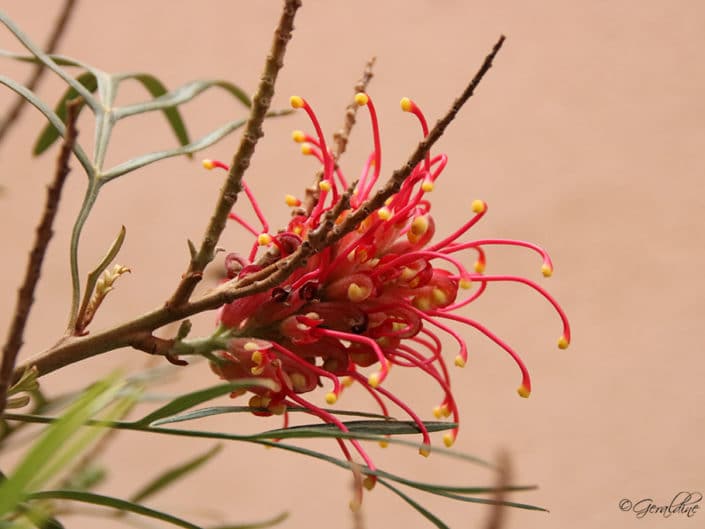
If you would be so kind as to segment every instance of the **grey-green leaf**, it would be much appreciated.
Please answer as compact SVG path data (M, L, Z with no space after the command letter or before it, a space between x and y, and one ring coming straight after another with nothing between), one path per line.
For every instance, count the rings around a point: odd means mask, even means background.
M200 455L174 467L160 474L139 490L130 497L130 501L136 503L140 502L174 483L200 467L212 458L222 449L222 445L218 444L203 454Z
M63 133L49 123L42 131L37 139L33 148L33 153L36 157L41 154L49 148ZM55 112L61 121L65 122L66 118L68 101L72 100L80 96L74 87L69 87L59 101L55 108ZM81 74L75 80L92 93L96 92L97 86L97 78L92 72L88 71ZM81 104L77 111L79 114L85 104Z

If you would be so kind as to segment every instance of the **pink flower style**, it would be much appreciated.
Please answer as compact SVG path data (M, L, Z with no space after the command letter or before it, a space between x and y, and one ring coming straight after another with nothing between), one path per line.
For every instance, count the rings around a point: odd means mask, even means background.
M505 239L461 240L487 212L487 204L479 199L472 203L473 216L452 233L432 243L435 231L428 194L446 165L446 154L427 155L403 182L400 189L350 233L312 257L280 285L261 293L236 300L220 309L219 323L231 332L227 350L217 353L218 362L212 362L212 370L224 379L233 380L256 377L273 381L276 389L251 387L250 407L260 408L259 415L285 414L288 406L300 407L347 432L345 425L333 414L302 396L325 384L331 385L324 401L332 406L346 387L356 382L365 389L387 416L389 401L399 407L413 420L423 437L422 456L430 452L430 436L420 417L400 398L383 386L392 365L422 370L439 385L443 398L433 411L436 418L452 417L457 425L459 417L439 334L448 334L459 346L453 364L464 367L468 357L466 342L449 323L454 322L476 329L511 355L522 373L518 395L528 398L532 386L527 368L515 350L480 323L456 312L480 297L491 282L520 282L538 292L554 306L564 326L558 345L562 350L570 344L570 329L566 315L554 298L540 285L524 277L485 274L486 247L496 245L520 246L534 251L543 259L542 274L550 277L553 267L548 252L533 243ZM318 200L308 213L297 198L287 195L286 202L295 211L287 227L273 235L248 186L243 187L262 226L260 232L234 212L229 216L257 237L248 258L231 253L225 258L229 278L241 278L291 254L321 222L323 215L335 205L349 184L332 157L313 109L303 98L293 96L290 104L307 112L315 131L314 137L296 130L292 138L302 144L302 152L316 157L322 166ZM361 206L370 196L380 176L382 152L375 108L367 93L357 93L355 102L368 108L375 147L365 165L350 202L336 222L341 223L347 214ZM425 137L429 131L425 116L414 102L404 97L401 108L417 117ZM457 256L469 250L477 257L470 271ZM349 441L372 470L375 466L357 441ZM443 436L446 446L452 446L458 432L458 427ZM204 167L229 169L222 162L206 161ZM351 460L347 445L339 439L344 455ZM473 290L465 299L459 299L459 290ZM260 247L267 247L266 256L256 260ZM359 369L373 366L374 370L366 376Z

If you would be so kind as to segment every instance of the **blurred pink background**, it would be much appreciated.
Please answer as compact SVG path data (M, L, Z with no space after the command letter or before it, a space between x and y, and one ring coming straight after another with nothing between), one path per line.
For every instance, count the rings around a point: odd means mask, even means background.
M401 96L413 97L433 122L460 92L501 33L508 38L492 70L435 151L447 153L451 161L431 196L440 235L469 217L471 200L483 198L491 208L473 236L525 239L546 246L557 268L552 279L542 279L537 256L521 249L491 250L491 270L524 275L544 284L569 313L575 336L567 352L555 348L561 323L544 299L520 285L498 285L466 310L520 350L534 377L534 392L528 401L515 396L520 376L507 354L467 328L471 359L466 369L453 371L455 393L461 407L462 430L455 448L491 460L504 448L510 453L516 483L539 485L539 490L511 495L512 500L545 506L551 513L508 511L507 528L678 527L701 525L705 514L637 517L618 508L619 500L649 498L662 505L680 491L705 491L701 438L705 431L704 346L705 166L705 4L697 1L535 2L480 1L332 2L310 0L300 10L273 106L285 108L290 94L303 95L314 106L327 132L336 130L367 58L378 57L370 91L380 115L386 174L402 164L419 139L418 125L397 106ZM110 72L145 71L157 75L171 88L195 78L226 78L254 92L279 14L281 2L81 1L59 51ZM235 135L197 155L194 161L171 159L120 179L105 189L85 230L81 253L82 275L101 257L123 223L128 237L118 261L131 268L92 325L97 330L159 305L170 293L187 264L186 238L200 239L220 184L219 175L201 170L198 158L230 159L239 139ZM149 504L204 523L257 521L287 509L292 515L281 527L349 527L350 473L324 463L244 444L230 444L215 461ZM2 244L0 328L5 333L57 150L33 160L29 152L44 119L28 108L0 149L0 240ZM275 227L287 221L284 193L296 194L311 181L316 166L290 140L291 129L310 128L304 115L270 120L246 177ZM67 240L86 182L76 162L66 188L23 352L25 356L51 345L63 331L69 303ZM100 491L126 497L154 473L212 445L203 442L125 434L104 454L114 470ZM370 448L377 465L415 479L462 485L492 483L492 475L482 468L433 455L427 459L404 447ZM108 157L108 166L145 152L174 145L162 116L151 113L119 124ZM47 392L56 393L85 384L117 367L135 370L150 360L141 353L123 349L43 379ZM364 498L367 528L432 526L380 486ZM193 137L245 113L230 97L214 89L183 108ZM3 9L35 42L43 43L61 2L3 1ZM428 419L439 395L431 382L400 369L391 376L390 385ZM453 527L481 527L489 512L487 507L413 495ZM368 118L362 114L341 166L356 175L372 145ZM164 392L201 388L215 381L205 364L185 368ZM226 415L210 426L238 432L275 427L278 421ZM249 236L232 224L221 244L231 250L249 245ZM41 85L39 95L53 105L64 86L52 76ZM338 404L341 408L372 407L363 394L350 391ZM146 97L138 84L125 84L118 105ZM3 59L2 73L23 81L29 68ZM86 112L79 123L81 141L90 149L93 125ZM20 45L3 28L0 48L20 51ZM196 319L196 331L208 332L214 320L208 314ZM305 442L305 446L337 453L333 442ZM95 527L95 519L81 516L70 527ZM15 94L0 90L0 108L6 108ZM15 455L0 458L4 470Z

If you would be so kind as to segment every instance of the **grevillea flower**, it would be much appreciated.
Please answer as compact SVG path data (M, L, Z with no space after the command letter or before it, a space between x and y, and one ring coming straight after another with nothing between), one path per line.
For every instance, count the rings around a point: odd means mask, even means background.
M487 213L487 204L479 199L472 203L472 216L454 232L434 240L435 230L428 194L446 165L447 156L428 154L383 206L369 214L355 229L312 257L281 284L265 292L238 299L220 309L219 323L229 331L228 349L217 354L211 368L225 380L259 377L275 382L275 389L252 387L249 404L261 415L285 414L288 406L301 407L346 432L346 426L334 415L303 395L328 385L325 403L333 405L345 387L355 383L363 387L387 416L389 402L399 407L415 422L424 439L420 452L426 456L430 449L430 437L420 417L400 397L387 390L384 383L393 365L421 370L436 382L443 397L433 411L436 418L452 417L459 424L458 407L452 392L448 366L440 335L447 334L458 344L453 364L464 367L468 356L466 343L456 326L471 327L488 337L512 357L521 371L520 397L528 397L532 386L527 368L515 350L479 322L458 314L458 309L478 299L492 282L520 282L536 291L555 307L564 327L557 346L565 349L570 341L569 323L559 304L537 282L518 276L485 274L487 247L497 245L521 246L541 256L543 276L550 276L554 268L546 251L533 243L503 239L466 240L468 231ZM247 185L243 187L263 228L257 229L233 212L230 217L251 232L256 239L248 256L230 254L225 258L229 278L242 278L294 252L321 223L324 214L337 204L348 183L329 150L314 111L302 97L291 97L291 105L307 112L316 134L294 131L293 139L302 144L302 152L316 158L322 167L316 203L307 211L297 197L286 195L286 203L293 208L292 219L285 228L273 234ZM370 197L380 176L382 151L375 107L367 94L357 93L356 102L370 111L374 146L356 185L348 207L335 222L339 224ZM426 120L415 102L404 97L400 106L418 119L424 136L429 132ZM357 441L350 441L371 469L375 467ZM458 433L457 427L443 437L449 447ZM468 253L474 257L474 266L469 270L462 255ZM220 162L206 161L203 166L228 168ZM339 441L346 457L351 458L345 442Z

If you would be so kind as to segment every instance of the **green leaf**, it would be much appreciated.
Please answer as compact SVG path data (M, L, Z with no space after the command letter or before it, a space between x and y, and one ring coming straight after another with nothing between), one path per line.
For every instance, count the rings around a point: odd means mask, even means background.
M132 424L142 426L147 426L156 421L165 417L175 415L192 407L212 399L232 392L238 389L249 388L255 386L273 389L273 384L269 381L261 379L244 379L237 382L223 384L192 392L178 397Z
M20 95L41 112L48 120L53 128L54 127L62 137L65 132L65 126L62 120L42 101L35 94L19 83L0 74L0 83L5 85ZM83 150L78 143L74 143L73 151L86 172L90 175L94 174L92 164Z
M421 432L413 421L366 420L342 422L352 435L361 434L367 436L400 435L405 434L417 434ZM291 426L287 428L271 430L262 433L261 436L273 438L290 438L318 436L329 437L339 437L342 431L334 424L307 424L309 425ZM455 423L435 421L425 421L424 424L429 432L445 431L457 427Z
M158 151L139 156L128 161L115 166L107 171L102 175L103 180L108 181L160 160L176 156L195 153L208 147L244 125L247 120L234 120L203 136L194 142L176 148Z
M101 430L92 429L79 435L79 430L96 413L105 407L114 397L121 386L121 382L115 375L95 384L81 396L77 400L56 422L46 429L44 433L33 445L12 474L0 484L0 517L12 510L23 500L27 493L41 486L69 464L75 455L79 453L99 434Z
M45 151L59 138L64 134L52 125L47 125L42 131L36 141L32 152L36 157ZM80 96L74 87L69 87L59 101L55 108L56 114L62 122L66 122L67 108L67 103ZM79 83L92 93L96 91L98 84L95 74L91 72L84 72L75 79ZM82 103L77 110L77 115L81 111L84 105Z
M398 489L387 482L378 478L377 482L384 486L401 498L418 512L440 529L450 529L445 523L432 513L423 507L418 503Z
M191 411L152 422L152 426L159 426L172 423L185 422L211 416L233 413L249 413L267 410L264 408L255 408L247 406L216 406ZM388 417L381 414L324 408L324 410L339 416L353 416L380 419L395 420L391 417ZM288 407L287 412L302 412L311 413L308 409L300 407Z
M74 87L78 92L95 111L98 105L89 92L72 78L68 73L61 68L39 47L35 44L0 10L0 23L4 24L15 36L20 43L42 63L60 77L68 84Z
M282 522L287 519L289 515L287 512L284 512L268 520L263 521L254 523L242 524L230 525L212 526L207 529L262 529L276 525Z
M167 89L157 77L147 73L134 73L130 74L121 74L114 76L120 80L127 79L133 79L138 81L148 90L152 97L157 98L167 93ZM180 145L187 145L190 141L189 136L181 115L177 107L167 107L162 110L174 133ZM188 153L189 157L192 154Z
M85 315L96 285L101 275L115 258L123 245L126 234L126 229L123 224L118 235L112 244L107 253L98 264L95 269L88 274L84 295L79 312L79 318L84 319ZM80 324L85 328L85 322L79 321Z
M203 454L170 469L162 473L139 490L130 497L129 501L137 503L153 495L194 471L211 459L222 449L222 445L218 444Z
M241 89L232 83L222 80L199 80L189 82L179 87L174 90L152 100L122 107L116 109L114 114L116 121L128 116L176 106L189 101L201 93L211 88L216 87L223 88L231 94L248 108L252 105L249 96Z
M41 500L54 499L75 501L100 506L107 507L140 515L160 520L187 529L200 529L200 527L187 521L167 513L162 512L139 504L113 497L83 491L63 490L50 490L32 493L28 497L29 500Z

